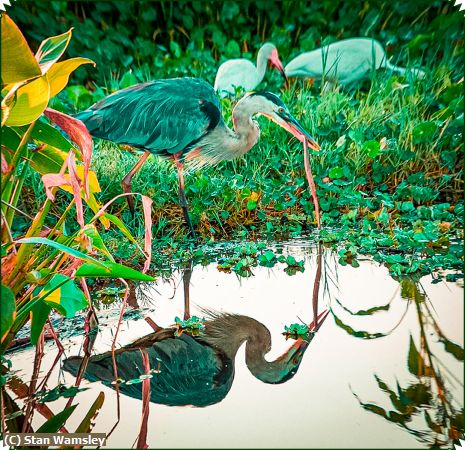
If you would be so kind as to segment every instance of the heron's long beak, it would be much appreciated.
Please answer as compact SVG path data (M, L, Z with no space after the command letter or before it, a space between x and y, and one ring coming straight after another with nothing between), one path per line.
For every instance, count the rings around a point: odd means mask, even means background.
M305 140L307 140L309 147L316 151L320 150L320 146L314 139L302 126L291 114L286 112L281 114L277 113L282 120L278 124L284 128L302 142Z
M288 79L285 73L283 65L278 56L278 55L277 51L274 51L271 56L269 60L270 64L274 66L280 73L284 78L286 83L287 85L288 83Z

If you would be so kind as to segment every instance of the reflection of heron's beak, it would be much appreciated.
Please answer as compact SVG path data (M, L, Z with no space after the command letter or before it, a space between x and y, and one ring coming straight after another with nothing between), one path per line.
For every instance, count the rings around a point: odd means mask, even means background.
M308 327L309 331L318 331L318 330L321 326L325 320L328 316L329 312L329 310L325 310L317 316L316 321L312 321Z
M296 341L286 353L285 355L286 355L288 361L292 361L293 365L295 365L300 362L309 344L309 341L307 341L301 338L300 338L296 340Z
M283 121L278 124L294 135L297 139L301 141L307 140L309 147L316 151L320 150L320 146L314 139L302 126L291 114L285 112L281 114L277 113Z

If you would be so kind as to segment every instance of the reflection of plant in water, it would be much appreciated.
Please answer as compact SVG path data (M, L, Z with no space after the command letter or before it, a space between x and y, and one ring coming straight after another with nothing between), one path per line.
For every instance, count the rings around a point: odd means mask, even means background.
M416 347L411 335L407 363L409 372L416 378L416 382L404 387L397 382L396 388L392 389L379 377L374 375L379 388L388 395L394 409L388 411L377 405L363 402L354 394L363 408L374 413L403 428L413 435L421 442L432 448L443 447L449 447L462 436L464 428L464 413L462 408L456 406L448 385L452 378L458 381L451 373L446 374L449 370L432 351L427 339L427 335L434 335L444 346L444 350L460 361L463 361L463 348L446 338L434 318L425 293L420 290L419 283L411 278L404 278L400 281L401 287L401 296L415 305L420 329L420 348Z

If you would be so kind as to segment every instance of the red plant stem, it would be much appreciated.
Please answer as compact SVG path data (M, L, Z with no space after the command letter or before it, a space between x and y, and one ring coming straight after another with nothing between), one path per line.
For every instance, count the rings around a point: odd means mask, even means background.
M29 431L32 420L32 414L35 406L35 402L32 398L36 391L36 387L39 375L40 367L44 352L44 331L42 331L37 342L36 347L34 362L33 372L31 378L29 386L28 396L30 400L27 404L22 430L22 433L25 433Z
M312 297L313 311L313 315L314 319L313 322L316 330L318 326L318 308L319 292L321 276L322 268L322 244L320 241L318 245L317 265L317 269L314 282L313 289Z
M118 374L116 362L116 358L115 349L116 341L123 317L129 293L129 287L127 283L124 279L120 278L118 279L124 284L126 288L123 301L121 307L120 314L117 327L111 348L113 364L114 373L115 389L117 397L117 421L111 429L107 434L107 438L111 435L119 423L121 418L120 401L120 396L118 380Z
M139 435L137 443L137 448L148 448L147 440L148 422L150 407L150 378L147 378L142 381L142 418ZM147 351L140 348L145 374L150 375L150 366L149 357Z
M321 227L320 218L320 212L318 199L314 179L311 170L308 151L307 142L305 138L303 142L304 160L304 165L307 179L312 197L315 209L315 213L317 224L318 229L322 228Z

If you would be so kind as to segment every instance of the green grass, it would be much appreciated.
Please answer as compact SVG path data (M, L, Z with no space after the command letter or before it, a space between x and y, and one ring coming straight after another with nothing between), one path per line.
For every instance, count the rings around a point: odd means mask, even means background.
M309 89L308 82L297 81L280 95L291 111L322 146L321 152L312 152L311 160L322 211L322 225L326 230L321 237L328 242L337 242L342 249L355 245L351 252L377 254L385 246L424 257L434 250L435 254L456 237L462 238L463 210L463 155L461 142L463 121L463 87L457 57L452 57L438 66L429 68L425 79L415 82L380 71L373 80L366 80L357 90L347 91L340 88L322 93L318 84ZM313 207L304 173L302 146L295 138L265 118L260 116L261 140L244 158L186 173L186 192L194 225L204 242L286 234L302 235L316 230ZM186 240L187 232L178 203L177 173L171 162L152 156L133 179L133 190L153 198L154 243L162 253L175 242ZM139 157L140 153L127 151L110 142L95 140L92 168L96 173L102 190L98 198L103 204L122 192L121 181ZM136 264L140 262L132 245L124 241L118 231L109 230L103 233L104 240L115 257ZM144 229L141 207L132 218L124 198L112 204L110 212L121 217L142 244ZM32 174L26 185L32 194L26 197L27 210L33 211L36 199L44 198L40 179ZM223 115L230 126L233 103L223 99ZM461 255L455 248L452 262L447 267L459 267ZM273 78L269 91L278 92L277 78ZM54 204L54 215L60 216L60 202ZM430 237L420 243L425 228ZM438 261L430 270L443 267Z

